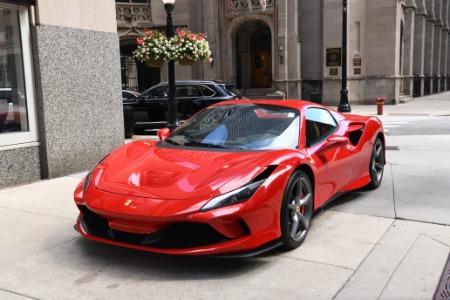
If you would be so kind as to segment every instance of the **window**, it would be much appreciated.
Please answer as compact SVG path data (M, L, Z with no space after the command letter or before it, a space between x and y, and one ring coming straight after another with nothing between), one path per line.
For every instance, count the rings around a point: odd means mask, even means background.
M203 96L210 97L214 96L217 93L214 90L209 87L205 86L198 86L198 87L201 92Z
M143 92L139 97L135 98L135 101L147 101L155 99L165 98L168 97L168 86L157 86L159 87L152 88L148 90Z
M0 7L0 147L5 146L11 146L31 142L36 142L37 138L35 122L34 93L30 45L30 37L27 8L22 6L2 4Z
M338 125L336 121L333 117L327 110L318 108L309 108L306 112L306 147L309 147L324 139L330 135L336 129Z

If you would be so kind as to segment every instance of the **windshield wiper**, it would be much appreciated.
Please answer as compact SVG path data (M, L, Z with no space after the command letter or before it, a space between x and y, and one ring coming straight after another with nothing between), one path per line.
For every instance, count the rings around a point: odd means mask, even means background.
M211 148L228 149L237 149L235 148L242 149L238 147L233 147L221 145L209 143L193 142L188 142L183 145L188 146L200 147Z
M164 142L167 142L173 145L182 145L180 143L176 142L173 140L169 138L164 139Z

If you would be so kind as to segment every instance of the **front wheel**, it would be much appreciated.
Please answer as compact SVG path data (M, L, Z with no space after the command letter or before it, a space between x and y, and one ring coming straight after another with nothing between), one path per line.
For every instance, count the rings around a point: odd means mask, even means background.
M371 189L375 189L379 187L381 183L383 177L385 161L385 156L384 145L381 139L377 138L375 141L372 152L371 159L369 165L369 170L371 182L366 186Z
M299 247L305 238L307 234L312 218L313 202L313 192L311 182L309 178L305 172L301 170L297 170L290 178L285 190L281 210L281 214L280 218L282 235L281 240L283 243L283 247L287 249L293 249Z

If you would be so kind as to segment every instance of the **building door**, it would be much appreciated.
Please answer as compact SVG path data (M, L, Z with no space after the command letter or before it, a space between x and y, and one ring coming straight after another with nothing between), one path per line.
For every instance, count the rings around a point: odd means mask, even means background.
M265 88L271 86L272 74L271 60L271 56L270 52L257 52L252 54L252 72L251 70L252 78L252 88Z
M260 20L256 20L246 22L240 26L236 32L235 46L236 54L236 83L238 87L242 89L257 88L266 88L271 87L272 81L272 36L270 28L266 23Z

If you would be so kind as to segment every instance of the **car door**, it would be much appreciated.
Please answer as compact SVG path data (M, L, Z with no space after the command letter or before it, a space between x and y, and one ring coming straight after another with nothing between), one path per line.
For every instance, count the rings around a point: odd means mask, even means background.
M352 147L348 144L348 140L339 128L339 124L327 109L313 107L306 110L305 123L305 143L306 149L315 162L316 172L316 176L315 180L316 186L316 205L319 206L332 197L352 181L354 176L353 171L354 167L354 163L352 155ZM336 141L341 144L337 147L329 147L330 141Z
M166 120L167 108L168 88L167 84L162 86L158 86L147 91L142 94L134 100L133 107L133 114L135 122L136 128L155 128L164 127Z
M182 121L186 120L196 112L194 101L203 96L197 85L192 85L186 84L188 85L180 85L176 87L176 91L175 95L177 100L178 116L179 120Z

